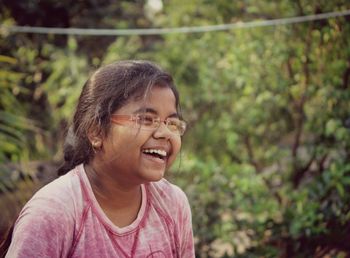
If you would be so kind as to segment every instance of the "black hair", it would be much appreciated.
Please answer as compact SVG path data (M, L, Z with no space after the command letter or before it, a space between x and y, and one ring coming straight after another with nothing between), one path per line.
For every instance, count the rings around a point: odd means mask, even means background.
M64 162L58 170L58 175L64 175L80 163L87 163L94 157L94 152L91 144L88 138L88 132L92 129L103 136L106 135L110 126L110 118L113 113L132 99L138 98L144 96L153 86L168 87L172 90L175 96L177 110L179 113L179 94L174 84L172 76L153 63L148 61L138 60L130 60L126 61L119 61L102 67L92 74L85 84L80 95L73 119L72 124L68 130L64 146Z

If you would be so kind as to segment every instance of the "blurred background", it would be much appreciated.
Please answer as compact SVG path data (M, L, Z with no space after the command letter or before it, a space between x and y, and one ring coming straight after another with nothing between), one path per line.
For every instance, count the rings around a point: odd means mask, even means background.
M184 1L156 0L120 1L106 0L28 0L24 1L2 0L0 4L0 211L0 240L23 205L37 189L56 177L56 169L62 158L62 143L82 87L91 72L101 65L123 59L148 59L159 64L173 75L180 92L183 114L190 126L184 138L181 155L167 178L181 186L187 194L192 207L197 257L350 257L350 16L345 14L327 18L286 24L284 18L297 17L350 10L350 3L346 0L278 0L274 1L264 0L188 0ZM167 33L156 32L146 35L132 31L123 35L58 35L43 30L33 33L21 33L13 26L55 27L64 28L121 29L176 28L203 26L201 32L187 33L170 29ZM209 25L235 24L225 29L211 31ZM272 25L261 26L265 20L276 20Z

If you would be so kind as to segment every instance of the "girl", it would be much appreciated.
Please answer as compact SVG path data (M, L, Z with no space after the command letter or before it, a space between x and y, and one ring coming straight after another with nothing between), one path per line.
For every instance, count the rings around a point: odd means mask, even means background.
M144 61L122 61L102 67L94 73L84 86L75 112L72 126L67 135L64 153L65 162L59 170L60 177L37 192L21 211L14 228L12 240L6 257L163 257L194 257L194 251L190 208L185 194L176 186L163 179L166 170L173 162L181 147L181 136L185 133L186 125L179 113L179 97L171 76L150 62Z

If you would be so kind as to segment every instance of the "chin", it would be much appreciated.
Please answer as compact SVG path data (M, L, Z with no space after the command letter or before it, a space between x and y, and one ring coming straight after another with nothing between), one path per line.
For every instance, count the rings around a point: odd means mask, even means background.
M156 182L160 180L164 177L165 173L165 171L158 171L152 170L154 171L148 171L142 175L143 180L146 182Z

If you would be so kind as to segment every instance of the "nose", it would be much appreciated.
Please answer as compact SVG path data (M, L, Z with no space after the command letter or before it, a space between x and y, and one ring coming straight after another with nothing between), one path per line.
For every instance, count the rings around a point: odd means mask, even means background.
M172 133L168 128L165 122L166 121L161 121L159 127L155 130L153 134L154 138L162 138L169 139L172 135Z

